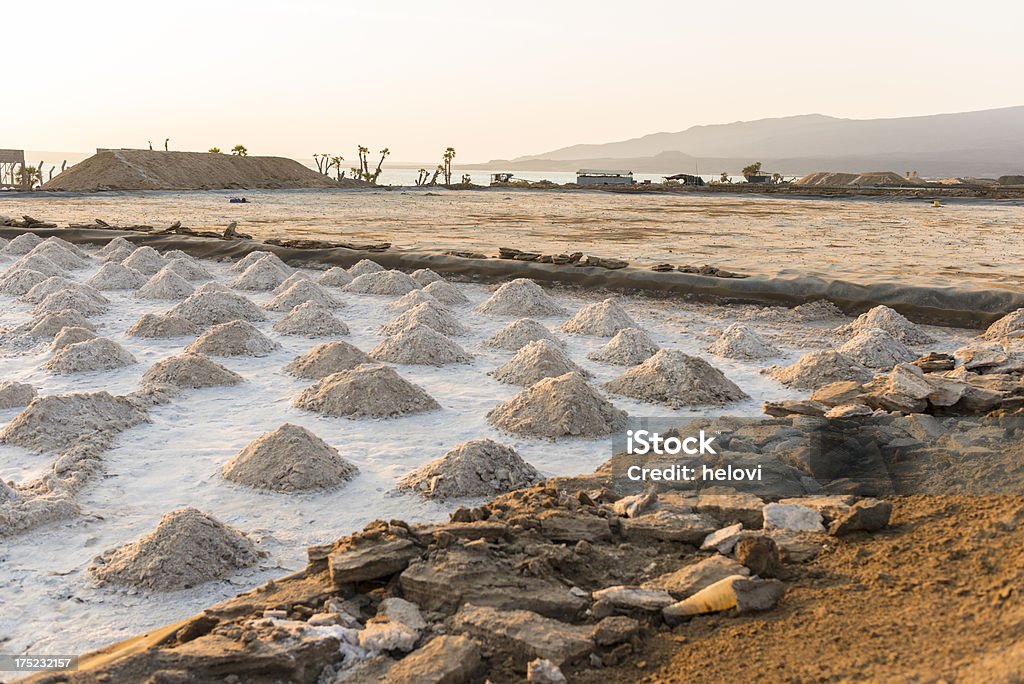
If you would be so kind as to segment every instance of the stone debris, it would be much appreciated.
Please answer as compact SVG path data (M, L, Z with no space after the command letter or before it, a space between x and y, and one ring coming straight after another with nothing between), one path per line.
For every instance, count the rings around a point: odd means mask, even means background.
M863 366L872 369L890 370L899 363L914 361L918 357L901 342L884 330L878 328L860 331L836 350L847 356Z
M167 260L163 257L154 249L148 246L142 246L137 248L127 257L121 262L123 265L131 268L147 276L154 275L167 265Z
M109 290L136 290L147 282L146 276L135 270L116 262L108 262L103 264L100 269L85 283L98 291Z
M403 331L414 327L423 326L430 328L443 335L450 336L456 336L468 334L468 330L455 316L450 310L434 302L424 302L406 311L381 328L381 332L385 335L395 335Z
M35 317L19 329L30 337L51 339L66 327L82 327L91 330L95 330L95 326L78 311L70 310L51 313Z
M313 301L306 301L294 307L285 317L272 326L273 331L286 335L294 335L312 337L341 336L350 334L348 326L334 316L331 310Z
M263 305L264 309L275 311L288 311L305 302L312 302L326 308L338 308L342 304L320 286L310 280L306 279L296 283L267 303Z
M82 440L105 447L107 442L116 434L146 421L146 415L126 398L114 396L104 391L92 393L74 393L37 397L0 432L0 443L23 447L37 453L62 452Z
M0 381L0 410L7 410L27 406L36 397L37 393L35 389L32 385L15 381Z
M481 664L481 653L477 642L465 636L439 635L433 638L423 646L390 667L382 681L415 683L414 682L445 684L459 684L472 681Z
M887 501L876 499L865 499L854 503L845 511L837 514L829 527L829 535L840 536L856 532L874 532L884 528L888 525L892 512L892 504Z
M164 255L168 263L162 270L167 270L190 282L197 281L208 281L214 278L199 262L188 255L173 256L169 253Z
M0 251L4 254L15 256L21 256L27 254L44 240L34 233L28 232L20 235L14 238L3 247Z
M792 364L784 367L772 366L764 370L770 377L793 388L815 390L833 382L846 381L865 382L871 378L871 372L852 358L835 350L824 350L806 353Z
M416 289L404 295L393 302L387 305L387 309L394 312L401 313L413 308L423 303L428 302L438 305L441 305L435 298L425 292L424 289Z
M136 293L136 297L147 299L172 300L183 300L192 294L194 289L187 280L176 274L166 266L150 278Z
M716 554L691 564L682 566L677 570L662 575L642 584L642 588L663 590L680 600L687 598L723 579L734 576L748 576L750 571L738 562L724 555Z
M708 353L725 358L744 360L755 360L771 358L781 355L781 350L752 328L741 323L733 323L707 349Z
M230 270L237 273L242 273L252 265L265 258L276 265L288 272L292 270L273 252L256 250L251 252L231 266Z
M199 334L199 328L188 319L174 314L161 314L145 313L125 333L131 336L145 338L167 338L193 336Z
M567 312L557 302L532 280L524 278L518 278L501 285L487 300L474 309L479 312L505 316L526 317L546 317L563 315Z
M184 353L179 355L168 357L156 363L147 370L142 379L142 387L151 391L164 387L179 389L196 389L210 387L234 385L243 381L242 377L199 353Z
M187 319L197 326L206 327L237 320L250 321L265 321L266 315L258 306L245 297L226 290L209 287L213 283L208 283L198 289L186 299L173 307L168 313Z
M568 681L565 676L557 665L548 659L540 658L536 658L528 663L527 668L527 682L534 684L564 684Z
M798 504L790 504L770 503L763 508L763 527L767 530L777 529L816 532L824 532L821 514L815 509Z
M354 278L352 282L343 287L343 291L352 293L382 295L403 295L421 287L419 283L408 275L400 271L394 270L382 271L384 270L361 274Z
M377 263L371 260L363 259L348 269L348 272L354 279L360 276L372 273L383 272L385 269Z
M383 339L368 355L375 360L401 364L417 364L439 366L454 363L472 363L472 356L460 346L442 334L425 325L413 325Z
M248 445L223 466L222 474L228 480L255 488L288 492L335 487L353 478L359 469L344 459L337 450L305 428L291 424L285 423L276 430L262 435Z
M439 274L428 268L424 269L418 269L412 272L410 276L419 283L422 287L426 287L432 283L437 282L443 282L443 278Z
M658 352L660 348L644 331L634 328L626 328L618 332L611 340L601 347L587 354L587 358L593 360L615 365L632 366L642 363Z
M640 328L636 323L617 302L611 299L606 299L601 302L589 304L561 326L562 331L573 334L606 337L614 337L619 331L629 328Z
M353 281L353 276L347 271L341 267L333 266L326 271L316 280L320 285L334 287L343 287Z
M557 343L542 339L521 347L511 359L490 373L496 379L500 382L528 387L545 378L556 377L571 373L577 373L585 378L590 377L590 373L575 364Z
M520 457L515 450L489 439L477 439L461 443L438 458L413 471L398 481L397 489L414 491L426 498L447 500L474 497L490 497L532 485L541 479L540 474Z
M38 271L28 268L18 268L10 267L0 279L0 293L11 295L20 296L25 294L33 287L46 280L48 276Z
M265 356L280 348L280 344L267 337L251 324L245 321L231 321L231 322L215 325L206 330L196 341L184 348L186 352L203 354L213 356Z
M437 280L423 286L423 291L434 298L441 304L450 306L468 304L469 300L455 285L442 280Z
M934 339L893 309L886 306L877 306L860 316L850 324L841 326L834 331L835 335L845 340L859 333L873 329L881 329L888 333L897 340L907 345L915 345L933 343Z
M556 343L564 348L564 343L560 340L545 326L531 319L525 318L510 323L483 342L481 346L512 351L517 351L525 345L538 340L546 340Z
M553 438L567 436L588 438L606 435L623 428L626 422L626 413L616 408L588 385L583 377L575 373L567 373L559 377L543 379L488 412L487 418L490 423L509 432L530 436Z
M68 374L80 372L107 370L124 367L136 363L134 356L115 342L106 338L94 337L89 339L61 347L56 351L50 360L43 364L44 368L56 374Z
M268 291L277 288L291 275L291 269L283 265L279 259L271 258L276 255L267 255L256 260L231 282L231 287L235 289L258 291Z
M458 632L465 633L500 651L509 653L521 669L525 669L526 664L535 658L544 658L560 666L584 660L595 648L590 629L583 626L570 625L528 610L497 610L490 607L466 604L453 618L454 629Z
M334 341L320 344L292 361L283 369L288 373L297 377L315 379L320 379L339 372L353 369L363 364L374 364L373 359L350 343L342 341Z
M352 369L339 372L323 378L301 392L292 402L297 407L330 416L387 418L435 410L441 406L421 388L404 379L392 367L380 365L362 365Z
M718 405L749 398L737 385L725 377L723 373L699 357L690 356L682 352L663 349L639 365L628 370L621 376L603 385L604 389L610 392L646 401L666 404L673 407L709 405Z
M665 590L616 585L593 592L592 596L595 601L603 603L614 609L629 611L637 611L656 612L676 602L675 598Z

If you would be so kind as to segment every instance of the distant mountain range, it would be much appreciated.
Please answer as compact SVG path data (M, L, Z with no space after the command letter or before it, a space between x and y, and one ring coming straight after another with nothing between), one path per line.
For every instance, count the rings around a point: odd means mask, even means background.
M716 174L725 171L736 173L751 161L761 161L765 172L799 175L822 170L850 172L879 171L915 171L924 176L994 176L1024 172L1024 106L979 111L899 118L858 120L814 114L692 127L676 133L657 133L623 141L600 144L580 144L511 160L493 160L476 168L542 171L573 171L579 168L627 168L636 172Z

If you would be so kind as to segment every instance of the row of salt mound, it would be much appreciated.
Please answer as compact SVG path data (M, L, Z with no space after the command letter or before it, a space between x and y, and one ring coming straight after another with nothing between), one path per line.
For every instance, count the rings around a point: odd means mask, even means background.
M837 349L840 353L844 354L867 368L874 369L890 370L897 364L915 360L919 356L912 352L908 347L884 330L876 328L861 331Z
M99 291L108 290L135 290L143 286L147 281L147 277L141 273L120 263L108 262L102 265L92 277L87 280L86 284Z
M490 373L500 382L528 387L545 378L562 376L568 373L577 373L584 377L590 377L589 373L571 361L559 344L544 339L531 342L520 348L512 358Z
M0 252L13 256L22 256L27 254L44 240L34 233L24 233L16 237L6 244Z
M104 313L107 309L107 300L97 293L89 293L80 288L70 288L64 288L46 296L33 310L34 316L71 311L77 312L85 316L92 316Z
M609 342L597 349L587 354L588 359L615 365L630 366L640 364L658 352L660 348L644 331L634 328L626 328L618 332Z
M145 313L127 330L127 334L131 336L149 339L155 339L194 336L198 334L200 329L189 320L181 316L172 314L165 314Z
M354 278L370 273L381 272L385 270L382 266L371 260L363 259L348 269L348 273Z
M163 270L168 270L188 281L208 281L214 278L199 262L188 255L183 255L183 257L172 257L165 254L164 256L168 263Z
M12 419L0 433L0 443L22 447L37 453L58 453L64 451L78 442L84 437L103 432L112 433L120 432L146 421L146 414L128 399L102 391L91 393L76 393L38 397L31 402L28 407Z
M612 337L621 330L639 327L620 305L610 298L601 302L593 303L586 306L560 327L562 331L573 334L606 337Z
M267 259L276 264L288 272L292 270L275 253L257 250L249 253L231 266L230 271L238 273L242 273L252 265L262 259Z
M28 292L31 288L46 280L48 276L38 271L28 268L12 268L6 270L0 280L0 293L10 295L18 296L23 295Z
M293 404L300 408L330 416L355 418L362 417L385 418L424 412L439 409L440 405L421 388L404 379L391 366L375 365L362 365L353 369L339 372L321 379L308 387L295 397Z
M347 271L341 267L333 266L326 271L316 280L320 285L334 287L342 287L353 281L353 276Z
M72 326L62 328L53 339L50 346L51 351L55 351L76 343L83 342L97 338L97 334L93 331L83 327Z
M136 249L120 263L134 269L145 275L150 276L154 275L167 265L168 260L163 257L154 249L148 246L141 246Z
M168 357L156 363L145 372L142 379L142 386L146 389L155 389L161 387L170 387L178 389L198 389L202 388L234 385L242 382L243 378L200 353L185 353Z
M358 468L344 459L337 450L303 427L285 423L272 432L265 433L250 443L223 466L222 473L225 478L233 482L260 489L288 492L335 487L353 478L358 473Z
M473 497L489 497L527 487L543 479L535 468L524 461L514 449L489 439L476 439L459 444L440 457L420 467L402 478L397 485L398 490L412 490L426 498L443 500Z
M365 364L373 364L373 360L364 352L349 343L342 341L335 341L317 345L285 366L285 371L294 376L302 378L319 379Z
M362 294L385 295L403 295L421 287L419 283L403 272L394 270L378 271L357 276L341 289L346 292Z
M66 327L82 327L91 330L95 330L95 325L77 311L71 310L52 312L41 316L37 316L16 330L26 334L30 337L51 339Z
M547 328L541 324L531 319L523 318L510 323L483 342L481 346L512 351L517 351L525 345L538 340L547 340L564 347L565 343L560 340Z
M296 306L285 316L273 325L272 329L280 334L310 337L322 337L340 335L347 335L351 332L346 324L335 317L329 309L313 301L307 301Z
M750 397L721 372L701 358L688 355L679 351L662 349L642 363L628 370L621 376L602 385L607 391L640 400L665 404L674 408L684 406L720 405Z
M56 351L50 360L43 364L44 368L56 374L70 374L74 373L116 369L137 363L135 357L114 341L99 336L64 346Z
M726 328L724 332L708 347L707 351L714 355L725 358L743 360L754 360L765 359L780 356L781 350L755 330L741 323L734 323Z
M186 298L194 292L192 285L186 280L178 275L169 266L163 268L150 278L136 293L136 297L145 299L164 300L181 300Z
M981 336L984 339L998 341L1006 339L1011 340L1018 340L1024 336L1024 308L1021 308L1007 314L991 324Z
M394 335L406 329L421 325L428 327L444 335L458 336L468 334L468 329L459 322L451 311L435 302L428 301L420 304L406 311L381 328L381 332L386 335Z
M89 258L78 254L66 243L60 244L64 241L53 242L46 240L34 247L26 256L42 256L66 271L80 269L86 267L89 262Z
M443 280L438 280L423 286L423 292L431 296L443 305L459 305L469 303L469 299L455 286Z
M419 324L403 329L381 341L369 354L374 360L403 364L415 364L439 366L454 363L472 363L472 355L447 337L425 325Z
M568 373L559 377L543 379L488 412L487 420L497 427L513 433L552 439L565 436L580 437L597 437L607 435L624 428L628 414L614 406L588 385L582 377L575 373Z
M275 311L289 311L300 304L307 302L312 302L326 308L337 308L343 305L320 286L310 280L303 280L296 283L264 305L264 309Z
M792 364L784 367L769 367L763 371L776 380L793 388L813 390L834 382L851 381L862 383L867 381L872 377L872 373L858 362L843 353L833 350L820 350L805 354Z
M273 259L271 254L260 258L254 262L232 281L231 287L236 289L260 291L267 291L272 290L280 285L292 274L290 269L282 264L279 259Z
M538 285L534 281L524 278L518 278L501 285L488 299L477 307L476 311L489 314L521 317L565 315L566 311Z
M90 253L71 242L60 238L56 236L51 236L45 239L43 243L53 243L66 250L87 261L92 258Z
M5 410L27 406L38 395L35 389L32 385L15 381L0 381L0 410Z
M199 287L194 293L171 309L169 313L187 319L200 326L208 326L235 320L258 321L265 320L265 313L254 303L245 297L232 292L220 284L212 282Z
M865 331L873 329L881 329L888 333L897 340L908 345L927 344L935 341L931 337L896 311L886 306L877 306L855 319L852 323L836 328L834 334L841 338L848 338Z
M21 301L38 304L44 300L47 296L65 289L76 290L86 296L95 303L101 305L110 304L109 300L98 291L89 285L75 282L62 277L50 277L34 286L20 298Z
M247 321L236 320L210 327L196 341L185 347L185 352L206 354L212 356L265 356L280 348L280 344L267 337Z
M62 268L45 257L40 255L27 254L19 259L11 265L7 272L20 269L27 269L37 271L47 277L62 276L67 272Z

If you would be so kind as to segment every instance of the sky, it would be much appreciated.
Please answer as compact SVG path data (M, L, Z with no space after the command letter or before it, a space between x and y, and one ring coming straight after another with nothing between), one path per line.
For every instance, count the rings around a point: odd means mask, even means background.
M0 148L89 152L98 147L160 147L169 136L172 149L199 150L245 144L251 153L306 158L319 151L354 158L356 145L391 149L391 161L436 162L445 147L454 146L461 163L538 153L576 143L613 141L692 126L816 112L849 118L874 118L975 110L1024 104L1018 32L1024 20L1024 2L901 2L707 1L579 2L575 0L326 2L205 1L127 2L51 0L47 3L3 2L0 23L27 46L25 68L10 68L14 49L3 51L8 64L0 73Z

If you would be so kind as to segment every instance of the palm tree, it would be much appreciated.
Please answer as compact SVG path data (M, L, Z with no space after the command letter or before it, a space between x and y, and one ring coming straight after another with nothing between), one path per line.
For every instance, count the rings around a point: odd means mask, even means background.
M216 147L209 148L208 153L217 154L221 154L222 152L219 147L214 146Z
M42 174L40 169L35 166L27 166L23 165L19 168L18 175L18 179L19 183L29 188L33 188L36 182L42 183Z
M329 163L326 168L325 175L329 172L331 166L333 165L336 170L336 178L339 182L342 178L344 172L341 171L341 163L345 158L339 155L337 156L330 156Z
M457 154L453 147L447 147L443 154L443 165L444 169L443 172L445 180L445 185L451 185L451 163Z
M380 158L377 164L375 171L372 175L370 182L376 184L378 178L382 171L382 165L385 158L389 156L390 152L389 148L383 148L380 152Z
M247 156L248 154L247 148L241 144L237 144L231 149L231 154L237 156Z

